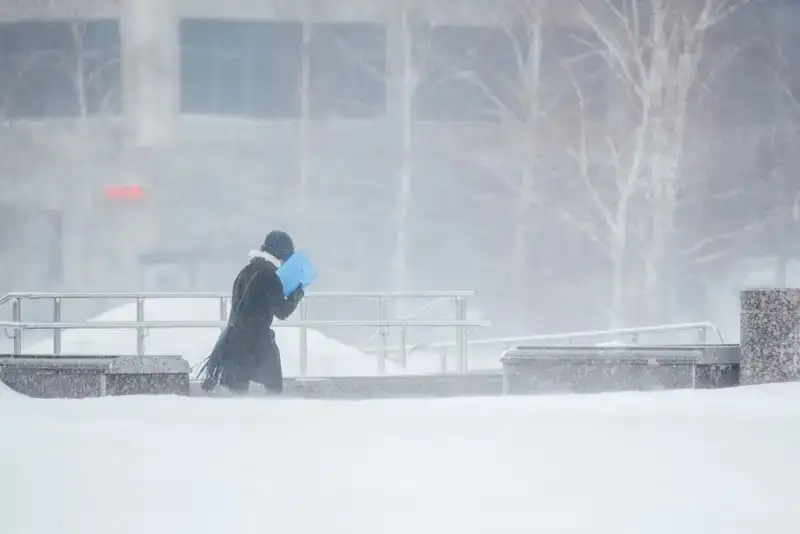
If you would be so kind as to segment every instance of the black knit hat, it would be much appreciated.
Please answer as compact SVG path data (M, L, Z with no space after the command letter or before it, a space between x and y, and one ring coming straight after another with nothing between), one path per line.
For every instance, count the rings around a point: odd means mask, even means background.
M261 250L273 256L281 261L286 261L294 252L294 243L290 236L285 232L278 230L274 230L267 234L261 247Z

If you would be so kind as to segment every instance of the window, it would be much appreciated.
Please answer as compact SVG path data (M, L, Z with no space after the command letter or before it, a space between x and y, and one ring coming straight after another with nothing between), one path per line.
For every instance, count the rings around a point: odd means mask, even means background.
M510 111L504 108L513 107L513 89L519 76L514 48L514 39L508 32L498 28L440 26L431 29L427 43L417 43L417 46L425 50L421 74L415 97L415 114L422 120L487 120L498 117L498 112Z
M351 119L365 119L385 115L386 105L386 27L379 24L340 23L336 24L317 24L312 27L309 64L310 116L316 118L337 117Z
M181 62L181 108L184 113L233 115L263 118L287 118L300 116L300 86L302 51L302 25L298 23L224 21L207 19L183 19L180 24Z
M119 114L121 110L120 88L121 84L119 24L117 20L82 20L78 21L39 21L8 23L0 23L0 116L7 119L24 118L65 118L104 114Z

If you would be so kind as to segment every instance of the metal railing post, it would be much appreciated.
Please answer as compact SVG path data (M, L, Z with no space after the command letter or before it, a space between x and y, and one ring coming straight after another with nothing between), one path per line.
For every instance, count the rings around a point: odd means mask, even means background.
M227 297L223 296L219 300L219 320L222 322L228 322ZM224 330L225 326L220 329Z
M400 344L400 364L404 370L407 368L407 349L406 345L407 335L406 329L403 325L399 330Z
M53 355L60 355L62 350L62 329L56 328L53 332ZM62 301L61 297L55 297L53 300L53 322L58 323L62 322Z
M699 340L700 344L706 344L707 342L707 338L709 327L705 326L699 329Z
M22 327L18 325L14 328L13 335L13 355L21 355L22 351ZM18 323L22 322L22 316L21 299L17 297L12 300L12 319L14 323Z
M468 369L467 340L467 327L463 324L456 327L457 333L457 352L459 361L458 366L460 372L466 373ZM456 297L456 321L466 321L467 317L466 302L464 298L459 296L460 297Z
M378 306L379 350L378 371L380 375L384 375L386 372L386 365L388 341L388 327L384 325L386 318L386 298L378 296L377 299Z
M145 342L146 332L145 328L141 326L136 326L137 342L137 355L141 356L145 354ZM144 298L140 297L136 299L136 321L140 324L144 322Z
M308 372L308 352L307 331L307 327L301 326L299 330L299 363L301 376L306 376ZM300 303L300 318L301 322L305 322L307 318L307 305L304 298Z

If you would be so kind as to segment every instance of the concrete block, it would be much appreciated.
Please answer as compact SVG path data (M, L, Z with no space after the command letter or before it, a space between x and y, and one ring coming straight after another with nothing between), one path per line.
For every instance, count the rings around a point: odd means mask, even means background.
M740 292L740 334L742 350L741 375L741 385L751 385L800 380L800 289L751 289Z
M189 391L189 380L190 366L181 356L169 355L128 356L98 355L28 355L22 356L0 355L0 380L13 389L28 396L39 398L81 398L111 395L152 394L170 394L187 395Z

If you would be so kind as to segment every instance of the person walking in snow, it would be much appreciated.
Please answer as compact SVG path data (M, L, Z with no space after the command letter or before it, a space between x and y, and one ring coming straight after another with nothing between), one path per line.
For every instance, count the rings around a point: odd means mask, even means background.
M236 394L248 393L250 381L263 384L268 392L278 394L283 391L283 375L279 351L272 328L273 317L284 320L292 314L305 295L301 286L285 298L282 283L275 271L294 253L294 243L287 233L277 230L268 234L259 250L250 252L250 262L239 272L233 284L230 316L226 327L200 371L203 391L209 392L220 384Z

